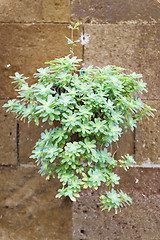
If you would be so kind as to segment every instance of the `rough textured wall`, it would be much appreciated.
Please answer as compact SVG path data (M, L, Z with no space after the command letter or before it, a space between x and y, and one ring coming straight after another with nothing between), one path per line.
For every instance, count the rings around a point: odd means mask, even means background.
M16 97L14 88L9 77L17 71L30 77L31 84L35 81L32 76L36 69L44 66L44 62L59 57L67 55L69 50L66 46L65 35L69 35L67 24L70 20L70 1L30 0L6 0L0 2L0 32L1 36L0 41L0 123L1 127L0 144L0 240L7 240L72 240L72 205L70 200L66 198L60 200L55 198L55 196L60 185L58 180L52 180L48 182L38 174L38 170L28 157L31 154L32 148L40 136L40 132L44 130L48 125L44 124L37 128L33 123L28 129L27 124L17 121L13 114L6 113L2 106L9 98ZM80 47L77 51L78 56L81 58L82 49Z
M1 128L0 147L0 240L7 240L72 240L135 240L160 240L160 230L159 226L160 218L160 136L160 76L159 72L160 54L160 0L104 0L100 1L96 0L22 0L1 0L0 5L0 120ZM33 123L28 129L27 124L17 121L14 115L6 113L2 106L8 98L16 97L14 90L9 77L17 71L30 77L32 83L36 80L31 77L37 68L43 67L45 61L68 54L68 50L64 36L69 34L68 23L81 19L84 24L84 32L90 35L90 42L82 49L81 45L77 49L78 58L83 56L86 66L90 64L101 66L107 64L114 64L144 74L144 79L148 84L148 92L143 97L145 102L157 109L154 118L143 121L134 132L126 133L119 142L120 147L116 158L126 153L134 154L137 162L137 167L130 169L128 173L120 172L122 188L133 198L133 205L124 210L116 216L113 212L101 212L98 203L98 192L83 191L82 195L74 205L67 199L58 200L54 198L59 185L58 180L52 180L48 182L37 173L37 168L29 158L32 148L43 130L49 127L46 123L36 128Z
M90 42L84 47L84 59L86 66L92 64L100 67L108 64L115 65L129 69L138 73L142 73L145 81L148 85L148 93L143 95L143 99L149 105L157 109L154 118L145 119L138 126L134 133L126 133L119 142L120 147L117 153L117 157L128 152L134 155L137 162L137 167L130 169L128 172L120 171L121 181L121 186L133 199L133 205L124 210L119 214L115 215L114 212L108 213L99 209L99 205L98 192L84 191L78 201L74 204L73 215L73 240L160 240L160 230L159 226L160 220L160 121L160 72L159 68L160 62L160 1L154 0L104 0L100 1L94 0L71 0L71 16L74 21L81 19L84 23L84 32L90 35Z

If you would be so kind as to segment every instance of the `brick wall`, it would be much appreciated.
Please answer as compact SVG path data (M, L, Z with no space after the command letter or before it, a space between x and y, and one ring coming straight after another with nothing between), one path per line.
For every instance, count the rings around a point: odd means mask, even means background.
M159 226L160 218L160 114L160 85L159 81L160 45L160 4L158 0L104 0L100 1L96 0L22 0L8 0L0 2L0 115L0 124L1 128L0 143L0 240L30 240L34 239L45 240L86 240L128 240L132 239L143 240L160 240L160 230ZM32 123L28 129L27 124L17 121L13 114L6 113L2 106L7 100L16 97L13 86L9 77L17 71L30 77L31 83L35 81L32 76L36 69L44 66L43 62L68 54L68 48L66 44L65 35L69 36L68 23L82 19L84 32L90 35L90 42L83 48L79 45L76 53L81 59L83 55L86 66L92 64L96 66L103 66L109 64L124 67L143 74L144 80L148 85L148 92L143 97L144 101L157 110L154 118L144 119L134 132L125 134L119 142L120 147L116 157L126 153L134 154L137 165L126 173L118 170L121 177L121 186L133 199L134 204L117 215L99 209L97 192L83 191L77 202L73 204L66 198L55 200L56 191L60 185L56 179L48 182L37 173L37 166L28 158L35 143L44 129L50 127L45 123L36 128Z

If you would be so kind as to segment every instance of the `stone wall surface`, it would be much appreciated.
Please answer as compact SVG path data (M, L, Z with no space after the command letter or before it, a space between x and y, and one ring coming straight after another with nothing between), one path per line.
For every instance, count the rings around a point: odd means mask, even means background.
M66 24L61 25L59 24L30 24L24 24L14 23L12 24L4 23L0 25L0 30L1 34L0 43L0 49L1 53L0 60L0 82L1 86L0 91L0 98L4 98L8 97L12 98L16 96L16 93L9 77L13 75L16 72L23 73L25 76L30 77L29 83L33 83L37 80L33 76L37 69L45 66L44 62L51 60L53 60L57 57L63 57L69 54L69 48L65 36L70 36L70 32ZM76 53L80 59L82 55L82 49L80 45L76 50Z
M122 1L116 0L115 1L109 0L103 0L99 1L95 0L72 0L71 3L72 14L71 15L73 20L77 20L80 19L84 21L86 23L114 23L114 24L127 21L136 22L159 22L160 18L160 7L159 0L120 0Z
M68 0L22 0L24 1L18 0L13 0L15 1L10 0L4 1L2 0L0 3L0 22L22 22L20 23L29 22L60 22L65 23L70 21L70 1Z
M13 0L1 0L0 5L0 123L1 128L0 143L0 240L138 240L160 240L160 231L159 227L160 219L160 141L160 73L159 69L160 61L160 0L104 0L100 1L92 0ZM157 110L154 117L144 118L133 132L129 131L122 136L117 145L112 145L112 152L116 151L115 158L119 158L126 153L132 154L138 163L127 172L117 169L121 177L120 187L133 198L133 204L116 215L112 212L101 211L99 207L99 192L91 190L82 191L80 198L73 205L68 198L58 199L54 198L61 183L56 179L47 181L37 173L38 169L29 157L35 143L46 128L55 127L56 123L52 126L41 123L38 127L32 122L28 128L27 123L19 122L13 114L5 112L2 106L9 99L16 98L16 93L9 77L16 72L23 73L31 79L27 80L31 83L37 82L33 76L37 68L45 66L44 62L70 54L65 37L71 35L67 24L80 19L83 23L83 31L91 37L89 43L83 47L79 44L75 53L80 58L84 59L85 66L92 65L100 67L110 64L120 66L132 71L143 74L143 79L147 84L148 92L143 95L144 102ZM76 34L76 39L81 35L82 28Z
M21 166L13 168L7 168L1 167L0 182L0 240L27 240L31 239L42 240L47 239L52 240L64 240L62 239L70 240L72 237L72 214L71 201L66 198L61 199L56 199L55 197L57 190L60 186L59 181L55 180L47 181L43 178L37 173L38 169L30 166L27 167Z
M126 173L119 169L118 172L121 177L121 184L117 187L120 188L121 187L123 191L128 193L133 199L133 204L120 212L116 214L112 211L108 213L107 211L101 211L99 203L99 193L92 190L86 190L81 193L81 196L75 204L74 202L73 215L73 240L159 240L160 232L159 224L160 216L159 206L160 200L160 169L138 168L132 168Z
M46 22L69 22L70 20L70 0L43 0L42 3L42 13L43 21Z
M85 47L84 56L85 62L87 66L91 64L95 66L101 67L105 65L115 65L143 74L144 81L147 83L148 93L144 93L143 98L148 99L155 99L159 98L160 89L159 78L160 74L159 70L160 48L160 24L140 24L142 25L136 24L114 24L95 24L93 25L85 25L84 29L85 33L90 36L90 42Z
M52 126L47 122L44 123L40 122L39 126L36 126L34 122L32 121L29 125L29 127L27 122L19 122L19 160L20 162L25 164L26 163L32 162L33 164L33 159L30 159L29 157L32 153L33 148L40 137L42 132L44 132L46 128L47 129L53 128L58 126L56 120Z
M12 116L9 112L8 114L5 109L1 107L8 101L2 100L0 100L0 124L1 128L0 135L0 165L16 165L17 163L17 121L14 114Z
M148 100L144 102L156 110L154 113L154 117L149 119L145 118L143 121L139 123L137 128L135 131L135 159L138 164L142 164L144 166L149 165L147 166L152 165L152 163L156 164L160 164L160 101L156 100Z
M117 143L114 143L113 148L114 149L111 151L116 151L115 156L116 159L120 159L122 155L123 156L127 154L134 155L135 153L135 143L134 145L135 140L134 131L128 130L128 131L123 133L123 134Z

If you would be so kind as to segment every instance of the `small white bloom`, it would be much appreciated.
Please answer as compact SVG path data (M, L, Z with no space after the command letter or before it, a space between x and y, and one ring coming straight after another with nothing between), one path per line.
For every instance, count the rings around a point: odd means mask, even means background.
M7 67L8 68L12 65L8 64Z
M137 178L135 181L136 185L139 181Z
M89 43L90 36L89 35L85 33L86 34L81 33L81 35L80 40L82 45L85 45Z

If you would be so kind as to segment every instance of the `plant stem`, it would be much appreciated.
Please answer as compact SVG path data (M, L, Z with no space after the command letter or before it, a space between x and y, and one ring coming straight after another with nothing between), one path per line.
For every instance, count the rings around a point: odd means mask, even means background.
M74 43L72 43L71 52L72 53L72 57L74 57L74 53L73 50L74 46L73 45ZM72 42L73 42L73 27L71 30L71 38Z

